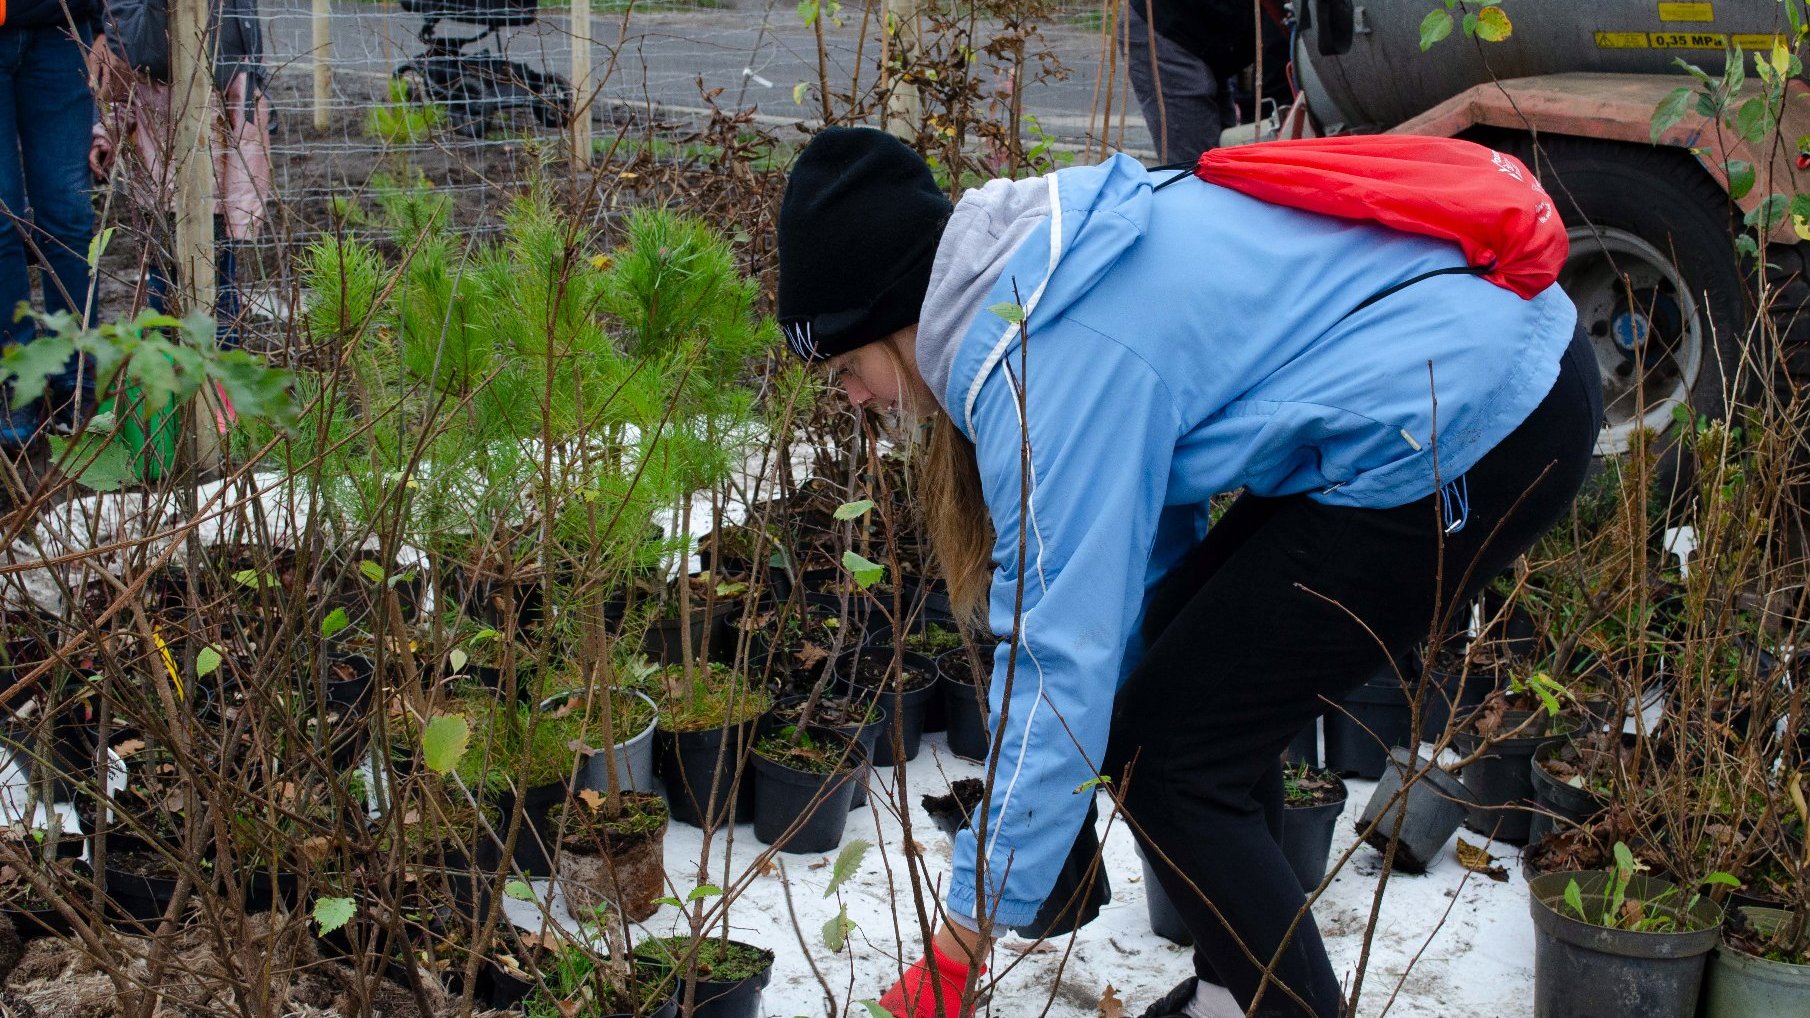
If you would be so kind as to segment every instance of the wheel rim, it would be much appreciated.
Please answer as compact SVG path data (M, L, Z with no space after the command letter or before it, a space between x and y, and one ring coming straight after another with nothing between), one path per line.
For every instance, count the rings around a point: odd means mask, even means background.
M1670 425L1675 406L1687 405L1703 363L1705 331L1700 304L1669 257L1639 236L1615 227L1575 227L1569 230L1570 253L1558 281L1578 307L1579 320L1595 352L1603 386L1605 425L1597 438L1598 455L1625 453L1637 428L1660 432Z

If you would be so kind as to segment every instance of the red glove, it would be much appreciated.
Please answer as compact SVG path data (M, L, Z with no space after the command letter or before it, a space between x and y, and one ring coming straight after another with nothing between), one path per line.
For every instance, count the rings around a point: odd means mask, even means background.
M901 980L881 997L879 1005L897 1018L952 1018L958 1014L968 1014L961 1005L971 967L941 952L933 943L928 956L915 962L902 976ZM938 990L933 989L933 984L939 984L943 1010L937 1010ZM986 966L978 966L977 975L985 975Z

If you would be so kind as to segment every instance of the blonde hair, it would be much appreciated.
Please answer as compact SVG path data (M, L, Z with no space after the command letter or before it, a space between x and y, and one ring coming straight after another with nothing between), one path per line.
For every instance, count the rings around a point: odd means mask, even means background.
M930 439L914 458L923 500L925 521L937 570L948 585L952 606L959 622L984 631L987 619L987 597L993 566L994 528L985 500L974 445L959 431L922 382L920 374L907 364L895 337L889 336L879 342L902 381L901 389L912 397L901 401L901 434L917 436L924 402L930 407Z

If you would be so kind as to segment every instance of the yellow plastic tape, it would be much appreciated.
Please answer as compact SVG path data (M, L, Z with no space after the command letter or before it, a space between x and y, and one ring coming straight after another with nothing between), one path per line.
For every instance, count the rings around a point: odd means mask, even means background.
M1650 47L1648 37L1646 32L1617 32L1599 31L1594 33L1595 46L1599 49L1645 49Z
M152 631L153 640L165 665L174 687L178 701L182 701L186 699L178 668L175 661L159 631L154 627Z

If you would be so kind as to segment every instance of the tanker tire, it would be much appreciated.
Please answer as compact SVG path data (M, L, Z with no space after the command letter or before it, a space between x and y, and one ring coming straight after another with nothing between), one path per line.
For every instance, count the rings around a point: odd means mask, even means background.
M1693 158L1681 150L1549 135L1543 137L1538 173L1568 227L1631 235L1660 252L1697 302L1702 347L1695 378L1688 387L1687 400L1695 416L1719 419L1727 413L1731 395L1738 404L1754 393L1755 366L1772 363L1768 352L1742 363L1742 347L1753 307L1745 268L1732 249L1735 231L1741 228L1739 214L1725 192ZM1677 498L1689 484L1673 442L1661 442L1655 481ZM1517 135L1500 146L1535 167L1527 136ZM1618 451L1612 447L1612 428L1606 428L1599 452ZM1573 232L1573 258L1589 239ZM1600 339L1600 322L1582 321L1588 331L1596 324ZM1598 345L1599 358L1610 356Z

